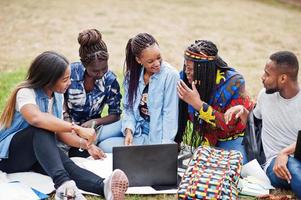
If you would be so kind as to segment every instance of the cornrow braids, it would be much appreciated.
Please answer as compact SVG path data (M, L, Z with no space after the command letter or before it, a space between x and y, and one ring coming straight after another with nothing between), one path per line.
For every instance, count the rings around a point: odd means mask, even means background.
M125 68L126 66L125 80L129 80L128 99L129 105L132 109L133 104L135 101L139 79L140 74L142 70L142 65L137 62L136 57L140 57L143 50L153 45L154 44L158 44L154 37L151 35L147 33L141 33L130 39L129 40L126 46L126 50Z
M79 33L78 40L79 45L80 43L79 53L80 59L84 66L88 65L93 61L97 59L100 60L108 60L109 56L105 42L102 40L102 36L100 32L96 29L88 29Z

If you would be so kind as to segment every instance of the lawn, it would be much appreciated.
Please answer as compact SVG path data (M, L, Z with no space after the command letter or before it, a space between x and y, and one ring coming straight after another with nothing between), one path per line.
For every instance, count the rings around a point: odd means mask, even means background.
M97 28L102 32L104 40L107 44L110 54L109 65L111 69L120 75L118 80L122 80L122 74L124 59L124 51L127 40L140 32L148 32L155 36L160 45L164 59L180 70L183 64L183 52L186 46L196 39L208 39L214 41L218 46L220 55L229 65L234 67L244 75L249 93L254 99L262 86L260 77L269 54L279 50L289 50L295 52L300 60L301 56L301 9L273 0L164 0L154 0L150 1L144 0L91 0L87 1L81 0L0 0L0 7L0 53L0 113L2 109L10 91L18 82L24 78L26 70L35 56L43 51L52 50L62 53L72 62L78 60L78 49L77 36L80 31L87 28ZM140 196L131 196L126 197L131 200L140 199L175 199L174 195ZM97 199L92 197L88 199Z

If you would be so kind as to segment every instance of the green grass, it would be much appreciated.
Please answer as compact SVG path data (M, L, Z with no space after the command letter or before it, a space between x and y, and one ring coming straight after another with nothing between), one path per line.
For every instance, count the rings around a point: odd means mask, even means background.
M3 108L10 93L17 84L24 79L26 72L24 68L21 68L11 72L2 72L0 75L0 109L2 113Z

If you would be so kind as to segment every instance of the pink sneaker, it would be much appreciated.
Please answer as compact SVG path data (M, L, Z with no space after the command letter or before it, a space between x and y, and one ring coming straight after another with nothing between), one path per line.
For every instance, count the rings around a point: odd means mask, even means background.
M127 176L126 175L122 170L118 169L115 169L110 176L104 180L104 191L105 199L108 200L124 200L125 198L125 193L129 185Z

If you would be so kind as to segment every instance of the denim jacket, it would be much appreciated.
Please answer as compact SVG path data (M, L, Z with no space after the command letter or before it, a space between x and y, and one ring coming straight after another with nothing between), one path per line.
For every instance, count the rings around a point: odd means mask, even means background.
M13 136L22 130L28 127L29 125L20 112L15 110L12 123L10 127L6 129L4 128L3 127L0 131L0 162L2 160L1 159L8 158L9 150L9 146ZM35 89L36 98L36 102L41 112L48 112L48 108L49 98L42 89ZM53 115L59 118L62 118L62 104L63 98L62 94L54 93L53 110L52 108Z
M175 136L177 132L178 124L178 98L177 91L176 87L179 80L179 73L172 67L166 62L162 62L160 71L150 77L149 83L148 96L148 103L147 101L149 116L150 114L149 131L148 136L143 136L147 138L146 139L145 144L173 143ZM136 98L133 104L132 110L129 106L128 97L128 93L129 81L127 76L124 81L124 88L125 96L123 100L124 111L122 123L122 131L124 135L124 129L128 128L132 130L134 137L141 136L142 132L141 128L144 122L144 120L140 115L138 107L140 102L142 93L145 87L143 76L144 72L144 68L143 68L140 75L138 88L137 89Z

